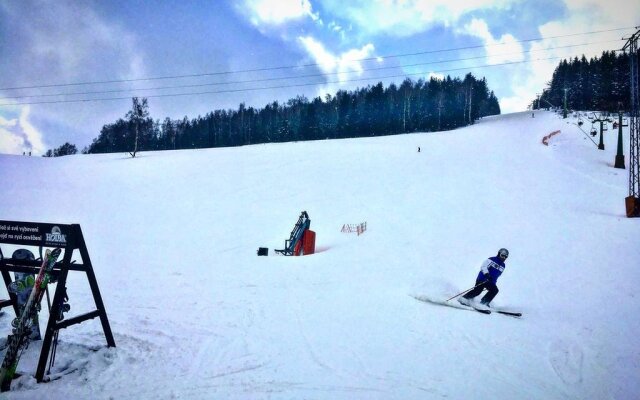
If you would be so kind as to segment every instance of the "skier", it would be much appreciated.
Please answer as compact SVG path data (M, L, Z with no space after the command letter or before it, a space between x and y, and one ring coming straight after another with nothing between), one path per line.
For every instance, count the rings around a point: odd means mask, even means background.
M471 306L473 299L482 293L485 288L488 292L481 298L481 304L485 306L489 307L490 303L497 294L499 290L496 284L497 280L503 272L505 268L505 262L508 257L509 253L507 249L501 248L495 257L491 257L484 261L481 267L481 270L476 279L476 286L466 294L458 299L459 302L464 305Z

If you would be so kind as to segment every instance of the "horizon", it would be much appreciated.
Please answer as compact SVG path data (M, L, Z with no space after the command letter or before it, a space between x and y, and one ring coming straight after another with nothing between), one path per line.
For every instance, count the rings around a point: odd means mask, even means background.
M153 119L192 119L218 109L236 109L240 103L259 109L274 101L284 102L299 95L312 98L378 83L399 85L404 79L455 78L470 73L486 81L496 95L503 113L522 111L544 89L560 59L601 56L602 51L622 48L622 37L633 31L640 4L587 3L576 0L535 2L531 1L487 0L470 6L442 1L372 2L350 2L302 0L246 0L237 2L223 1L212 4L198 1L186 4L172 1L152 3L50 1L33 6L32 2L0 2L0 41L0 153L21 154L26 151L39 155L68 141L82 149L98 136L102 127L124 116L130 107L130 97L149 97Z

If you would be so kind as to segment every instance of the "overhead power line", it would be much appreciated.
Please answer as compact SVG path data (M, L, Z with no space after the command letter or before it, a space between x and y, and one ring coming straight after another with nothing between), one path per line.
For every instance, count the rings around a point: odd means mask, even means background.
M320 66L320 62L301 65L291 65L268 67L230 71L211 72L166 76L127 79L113 80L93 81L49 84L0 88L0 90L15 90L44 88L63 87L100 84L125 83L145 81L174 79L224 75L240 73L260 72L309 67ZM396 54L356 59L351 59L348 61L367 61L376 60L380 58L394 58L448 52L496 46L506 44L504 41L490 45L478 45L444 49L423 51L419 52ZM633 27L625 27L621 28L616 28L586 32L526 39L515 41L509 43L520 43L576 36L597 34L632 29L636 29Z
M428 73L440 74L454 71L467 70L528 63L538 61L555 60L565 58L563 57L552 57L525 61L508 62L496 64L488 64L477 66L471 66L435 71L425 71L414 73L407 73L375 77L360 78L354 79L296 84L273 86L212 91L180 93L172 94L160 94L144 96L147 98L177 97L210 94L215 94L232 93L253 91L279 89L299 87L312 86L322 84L328 84L354 82L369 81L375 80L379 81L383 79L400 78L409 76L424 75ZM107 98L45 101L8 103L0 104L0 106L5 106L47 104L76 103L116 100L129 100L131 97L109 97Z
M147 91L155 90L176 89L181 89L213 86L265 82L272 81L296 79L310 78L339 75L344 72L333 72L327 73L265 78L255 79L220 82L185 85L164 86L147 88L136 88L90 91L59 93L30 95L12 96L4 96L3 99L13 99L36 98L65 96L84 95ZM606 41L585 43L545 48L546 49L529 50L518 52L504 53L463 58L459 58L418 63L369 68L363 68L362 71L375 71L402 68L408 68L429 65L476 60L491 57L503 57L507 56L569 48L616 42L620 40L610 40Z

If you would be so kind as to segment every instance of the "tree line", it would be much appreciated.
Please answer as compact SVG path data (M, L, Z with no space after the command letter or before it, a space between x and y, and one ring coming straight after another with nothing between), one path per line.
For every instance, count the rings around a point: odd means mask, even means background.
M573 59L561 61L555 69L551 80L538 99L534 99L531 105L533 109L552 107L564 108L565 88L566 94L567 108L577 110L594 110L616 112L622 110L627 112L630 108L630 63L629 54L612 51L604 51L601 57L594 57L588 60L584 55L579 59L575 56Z
M248 107L242 102L237 109L216 110L195 118L153 120L149 115L147 99L132 98L133 106L124 118L103 126L99 135L82 153L128 152L133 156L138 151L224 147L263 143L379 136L415 132L448 130L468 125L484 116L500 114L500 108L496 96L489 89L485 78L478 79L469 73L463 79L447 77L443 79L416 80L406 79L399 85L392 83L385 87L382 83L350 91L340 90L333 96L329 94L311 99L304 96L298 96L284 103L272 102L261 108Z

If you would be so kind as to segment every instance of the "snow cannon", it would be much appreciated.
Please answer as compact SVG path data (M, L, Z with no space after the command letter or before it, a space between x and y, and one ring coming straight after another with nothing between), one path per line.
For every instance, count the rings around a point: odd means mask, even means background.
M300 216L291 233L290 238L285 241L285 248L281 250L273 250L278 254L289 256L298 256L312 254L315 252L315 239L316 235L315 232L310 230L310 220L306 211L302 211Z

